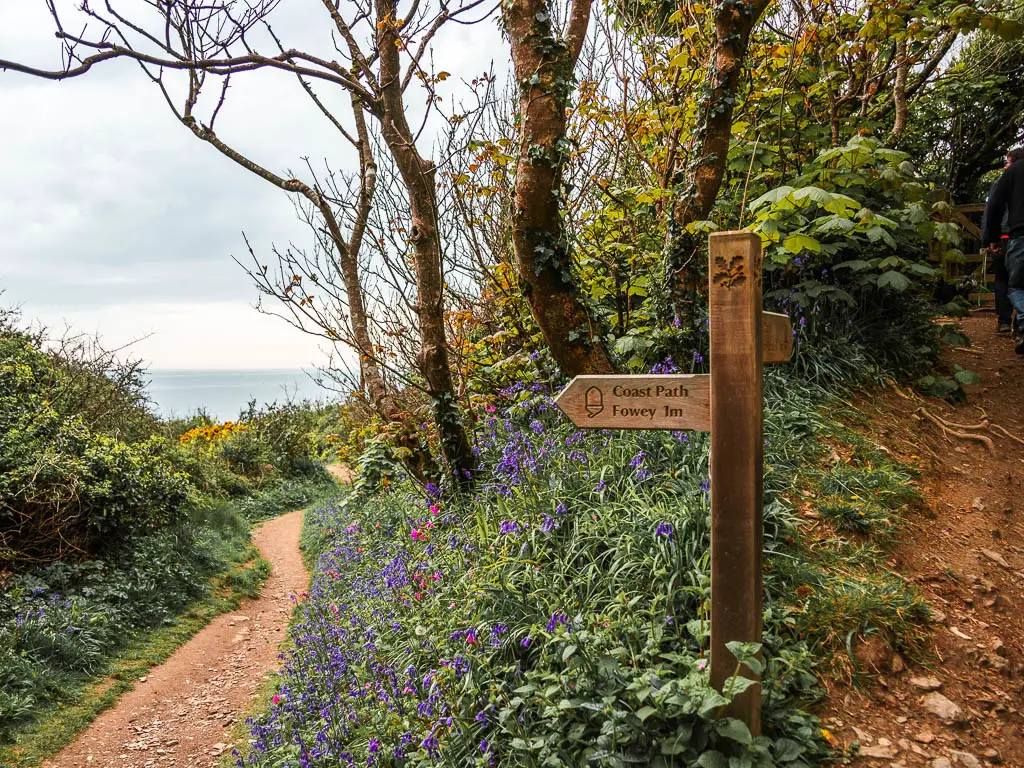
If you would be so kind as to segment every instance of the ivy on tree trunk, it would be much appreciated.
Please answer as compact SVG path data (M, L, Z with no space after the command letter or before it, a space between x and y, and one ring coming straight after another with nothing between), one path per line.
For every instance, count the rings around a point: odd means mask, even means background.
M715 7L715 30L713 47L707 67L692 145L691 158L680 181L682 187L674 209L666 251L665 276L681 325L690 328L695 321L693 298L706 290L706 273L704 261L696 257L702 248L688 226L709 217L721 186L728 158L734 109L738 102L738 87L748 49L752 29L771 0L717 0Z
M590 16L591 0L573 0L565 35L557 35L552 26L551 10L546 0L507 0L503 5L503 19L519 88L520 136L512 227L512 239L523 289L533 314L557 362L566 376L613 373L614 368L595 324L581 298L572 270L570 250L562 219L564 197L562 170L572 151L566 132L566 107L574 85L573 70L583 44Z

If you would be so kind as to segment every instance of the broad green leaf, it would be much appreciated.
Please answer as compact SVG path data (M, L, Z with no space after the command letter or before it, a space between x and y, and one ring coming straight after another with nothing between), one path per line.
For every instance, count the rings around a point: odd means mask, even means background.
M897 292L903 292L910 287L911 283L910 279L898 271L890 270L879 276L877 284L880 288L889 288Z
M757 684L758 681L742 676L738 675L729 678L724 685L724 693L731 696L737 696ZM752 659L747 662L748 667L756 663L759 664L756 659Z
M693 729L688 726L681 726L674 735L666 739L661 742L660 751L662 755L676 755L682 753L689 747Z
M816 239L808 235L800 234L793 234L784 239L782 245L790 253L797 254L805 250L814 253L821 253L821 243Z
M979 384L982 378L974 372L963 368L957 365L954 377L961 385Z
M715 723L715 729L720 735L742 744L747 745L751 744L752 740L752 735L747 725L741 720L734 718L723 718Z
M823 207L832 202L833 194L815 186L807 186L794 190L792 196L794 200L801 201L808 199L818 204Z
M1012 41L1020 40L1024 33L1024 24L1015 19L1011 19L1001 18L996 26L995 31L997 35L1005 40Z
M774 741L774 755L776 763L783 762L790 762L796 760L804 751L804 747L795 741L782 737Z
M886 230L881 226L876 226L869 227L865 232L865 233L870 241L874 243L881 241L895 248L895 242Z
M852 220L835 215L831 215L814 221L814 227L817 232L828 233L836 232L841 233L847 233L855 227L855 223Z
M852 197L838 193L832 193L831 198L824 206L827 211L834 214L843 215L856 210L860 209L860 203Z
M719 709L729 703L728 699L716 691L712 690L705 693L699 709L699 715L703 718L709 718Z
M863 271L872 267L872 265L869 261L855 259L842 262L834 266L834 269L850 269L856 272Z
M729 768L729 764L724 754L715 750L707 750L698 757L696 764L702 768Z
M906 266L906 270L916 275L929 277L937 275L939 270L924 264L916 262L911 262Z
M648 349L654 342L638 336L628 335L616 339L614 346L617 353L624 355L642 353Z
M685 50L673 56L668 67L676 69L681 69L686 68L689 62L689 55L688 51Z
M754 211L766 204L777 204L784 198L794 191L792 187L784 185L768 191L749 204L749 210Z
M639 720L642 722L646 721L649 717L657 712L656 708L649 706L644 706L639 710L635 713Z

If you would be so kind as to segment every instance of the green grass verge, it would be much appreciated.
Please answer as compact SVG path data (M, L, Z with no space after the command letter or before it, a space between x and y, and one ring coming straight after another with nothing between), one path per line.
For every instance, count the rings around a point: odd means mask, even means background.
M818 524L812 527L805 518L795 531L804 553L803 560L779 561L779 576L790 584L791 612L795 625L821 655L819 673L857 685L876 672L859 666L855 652L860 642L870 637L881 637L894 652L919 660L925 651L930 619L929 607L916 588L885 563L907 520L921 513L921 496L915 482L918 473L914 468L898 462L860 431L870 432L871 419L861 411L833 411L830 418L822 418L819 433L822 445L831 445L831 451L820 450L814 462L800 469L792 496L803 500L811 516L817 516Z
M138 678L163 661L217 616L237 608L243 598L253 598L257 596L271 569L270 563L261 557L251 543L244 552L245 559L214 577L210 594L182 613L174 624L157 628L142 634L130 645L118 651L99 674L69 693L65 702L45 708L32 723L25 726L12 744L0 746L0 764L8 768L26 768L39 765L45 758L55 754L75 739L99 714L113 706L124 693L133 689Z

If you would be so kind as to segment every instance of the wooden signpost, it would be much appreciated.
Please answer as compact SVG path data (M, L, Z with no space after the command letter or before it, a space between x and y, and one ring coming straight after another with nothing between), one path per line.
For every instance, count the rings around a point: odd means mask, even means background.
M588 428L691 430L707 431L711 428L710 413L711 382L708 375L637 375L595 376L584 375L575 377L554 402L577 426Z
M710 235L709 272L710 375L576 376L557 398L555 403L580 428L697 430L711 432L711 683L720 690L737 669L737 661L725 645L732 641L760 643L762 639L762 571L763 441L762 363L787 362L792 354L793 334L788 316L762 311L762 268L759 236L746 232L723 232ZM754 735L760 734L761 687L756 684L734 698L729 715L742 719ZM759 679L745 666L741 671L744 677Z

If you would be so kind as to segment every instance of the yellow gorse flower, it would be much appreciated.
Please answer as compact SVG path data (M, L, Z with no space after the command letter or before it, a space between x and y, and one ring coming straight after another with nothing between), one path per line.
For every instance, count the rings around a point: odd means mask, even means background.
M209 443L215 442L226 438L234 433L244 431L249 428L247 424L228 421L222 424L215 424L207 426L196 427L187 431L179 437L180 444L188 444L198 440Z

